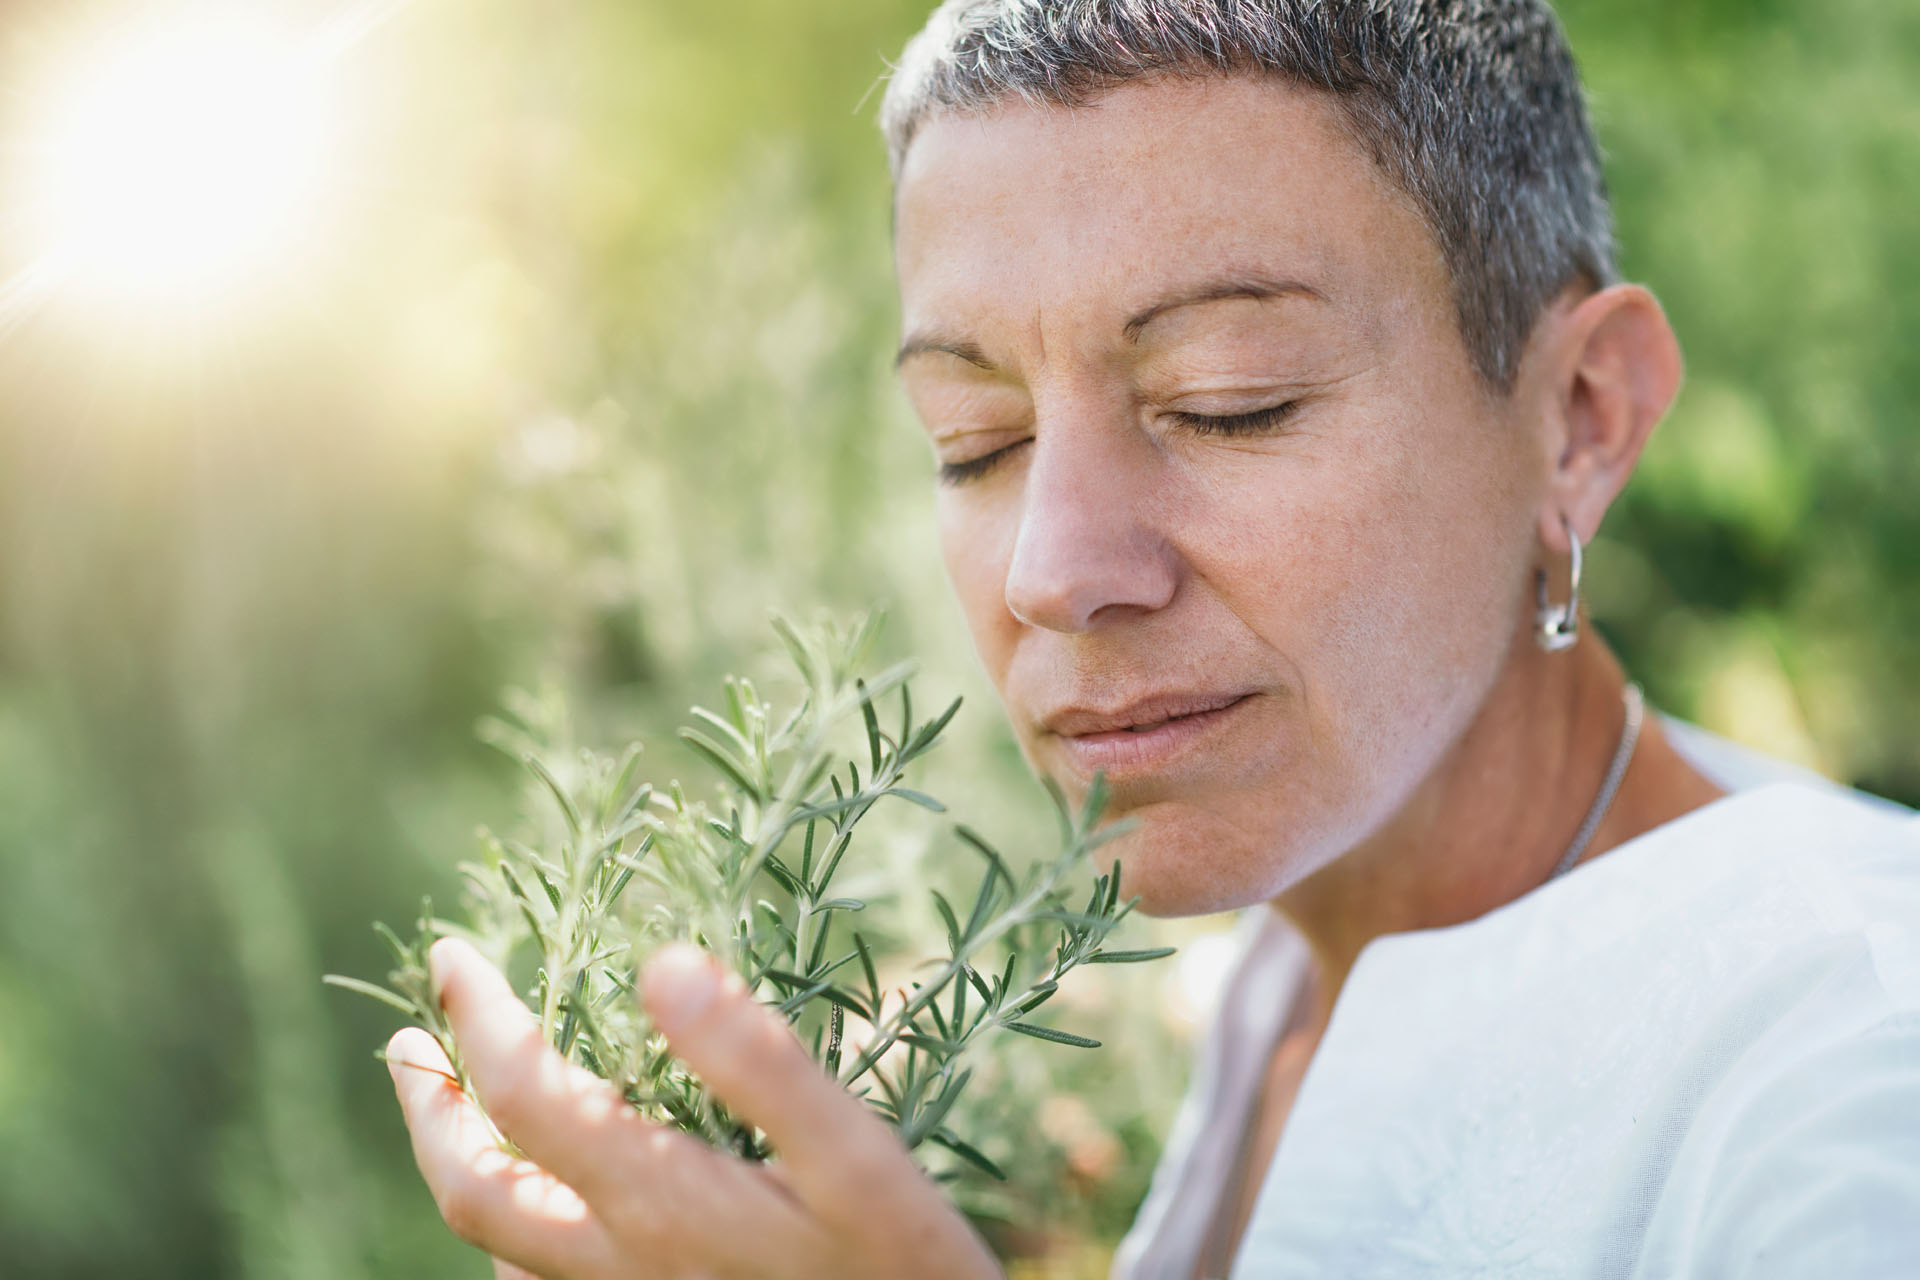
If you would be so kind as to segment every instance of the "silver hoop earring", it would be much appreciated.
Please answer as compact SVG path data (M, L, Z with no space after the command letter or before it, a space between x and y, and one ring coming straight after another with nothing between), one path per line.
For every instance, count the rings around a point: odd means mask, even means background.
M1541 649L1548 652L1558 652L1572 647L1579 638L1578 606L1582 567L1582 546L1563 512L1562 519L1571 547L1569 601L1564 605L1550 604L1548 597L1548 575L1544 569L1536 571L1537 595L1536 629L1535 638Z

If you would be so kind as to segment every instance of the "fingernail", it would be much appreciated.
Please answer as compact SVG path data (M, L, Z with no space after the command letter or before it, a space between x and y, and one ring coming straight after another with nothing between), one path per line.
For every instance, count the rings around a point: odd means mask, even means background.
M718 988L719 976L710 957L698 947L687 943L671 943L661 948L648 964L645 982L648 1007L655 1019L682 1023L698 1015L712 1000Z

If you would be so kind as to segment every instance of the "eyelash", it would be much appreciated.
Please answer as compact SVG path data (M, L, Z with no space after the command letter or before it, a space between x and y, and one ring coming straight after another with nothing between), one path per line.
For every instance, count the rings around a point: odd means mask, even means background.
M959 485L983 476L990 471L1014 449L1031 441L1023 440L972 459L963 461L942 463L938 469L938 481L944 485Z
M1176 412L1167 415L1183 427L1199 435L1237 436L1254 434L1274 428L1290 416L1299 404L1296 400L1238 415L1213 416ZM980 478L992 470L1013 450L1032 441L1022 440L972 459L940 464L937 478L944 485L958 485Z
M1200 435L1216 435L1231 436L1255 434L1275 427L1292 415L1298 404L1297 400L1246 413L1224 416L1210 416L1176 412L1169 415L1176 422Z

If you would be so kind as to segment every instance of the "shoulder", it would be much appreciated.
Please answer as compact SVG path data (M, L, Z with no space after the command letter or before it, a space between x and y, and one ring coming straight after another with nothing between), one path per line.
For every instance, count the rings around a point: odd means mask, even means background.
M1704 983L1685 1020L1673 1022L1669 1088L1694 1100L1672 1112L1678 1139L1645 1235L1639 1275L1693 1274L1705 1268L1727 1277L1900 1274L1920 1253L1920 820L1904 809L1833 786L1794 781L1756 787L1701 810L1690 831L1676 824L1669 852L1699 864L1699 893L1689 906L1698 934L1681 945L1699 956Z
M1900 807L1836 787L1783 781L1733 795L1679 822L1642 862L1657 861L1662 845L1682 870L1682 888L1704 932L1746 940L1760 957L1797 944L1809 952L1854 950L1870 963L1889 1008L1920 1009L1920 818Z
M1350 990L1380 989L1381 1000L1346 1002L1373 1005L1403 1028L1410 1017L1442 1033L1468 1009L1484 1008L1492 1018L1535 1003L1553 1009L1585 1004L1595 1014L1638 1010L1637 1022L1658 1009L1690 1028L1713 1007L1737 1005L1755 990L1812 981L1816 970L1865 958L1885 1000L1920 1009L1920 824L1910 812L1833 787L1788 780L1733 793L1623 844L1522 897L1464 924L1376 938L1362 953L1347 984Z
M1648 1223L1636 1277L1710 1273L1732 1279L1828 1274L1841 1277L1909 1275L1920 1252L1920 1014L1906 1008L1858 1025L1833 1027L1745 1069L1732 1071L1710 1095L1680 1141Z
M1861 1027L1902 1011L1920 1013L1920 821L1910 812L1835 786L1786 781L1737 792L1643 836L1510 907L1508 947L1555 945L1567 958L1567 979L1606 956L1619 972L1667 991L1621 993L1637 1006L1668 1009L1684 1038L1754 1035L1803 1003Z
M1378 938L1363 951L1344 989L1320 1058L1350 1054L1349 1082L1323 1072L1321 1102L1346 1097L1348 1120L1377 1105L1380 1092L1406 1092L1433 1101L1495 1094L1555 1116L1571 1105L1564 1088L1577 1080L1588 1127L1606 1117L1623 1149L1641 1147L1652 1129L1682 1132L1703 1109L1733 1105L1775 1076L1832 1051L1833 1071L1845 1068L1841 1045L1920 1018L1920 828L1912 819L1826 789L1781 783L1731 795L1621 846L1538 890L1464 925Z

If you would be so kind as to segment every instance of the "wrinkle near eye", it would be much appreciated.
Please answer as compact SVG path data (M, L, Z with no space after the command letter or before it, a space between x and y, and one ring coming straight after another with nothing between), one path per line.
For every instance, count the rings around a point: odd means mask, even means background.
M908 385L909 402L935 444L969 435L1015 430L1031 420L1031 401L1022 391L1003 382L953 378L916 379Z
M1199 390L1307 387L1336 381L1377 357L1375 353L1332 324L1311 327L1271 322L1234 325L1211 324L1173 340L1154 343L1134 365L1133 379L1145 395L1167 398Z

